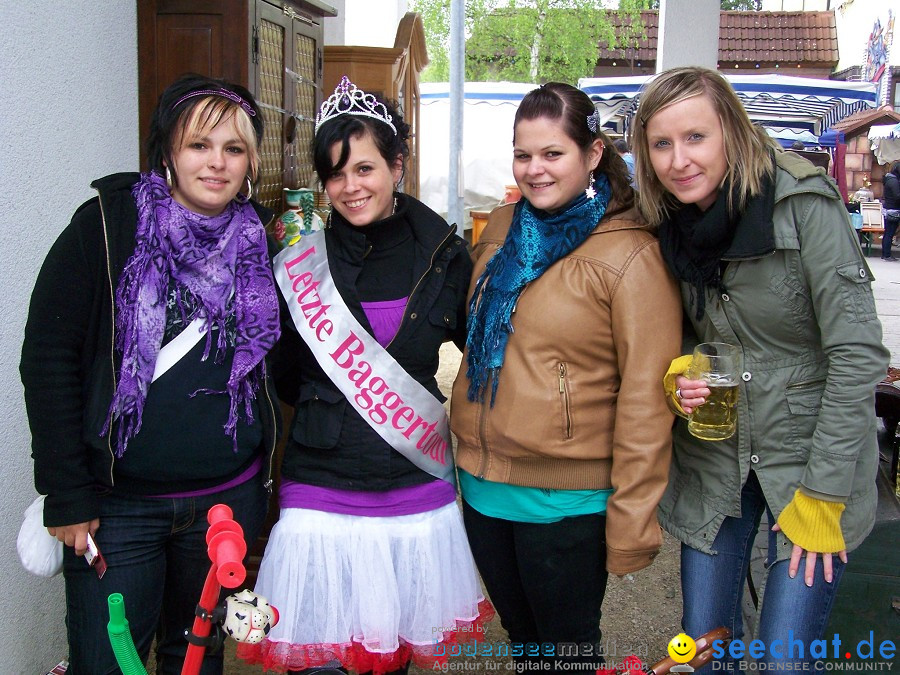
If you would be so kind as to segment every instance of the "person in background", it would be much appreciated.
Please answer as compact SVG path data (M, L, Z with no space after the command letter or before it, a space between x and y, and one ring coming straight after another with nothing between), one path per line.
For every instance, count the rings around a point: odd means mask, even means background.
M682 542L683 630L693 637L725 625L736 639L743 638L742 592L763 511L769 523L766 584L756 637L766 646L797 640L808 647L801 656L768 648L762 659L770 670L815 668L808 646L824 632L848 554L862 542L875 522L877 453L874 407L874 385L885 376L888 361L871 289L872 276L860 250L836 185L803 158L777 148L762 129L753 125L727 81L716 71L688 66L663 72L644 88L633 128L633 146L641 179L640 208L650 223L658 224L663 257L679 282L687 320L686 353L695 342L724 342L739 347L743 365L737 407L737 432L728 440L704 441L689 434L685 420L677 419L670 482L659 508L662 525ZM707 382L683 378L690 356L674 362L665 383L679 414L689 414L711 396ZM720 669L736 673L740 662L726 654Z
M623 575L649 566L663 542L655 511L667 479L673 421L658 383L681 342L681 310L674 281L665 268L655 235L637 212L626 166L602 130L590 99L568 84L548 83L526 94L517 111L513 131L513 173L524 199L494 210L477 246L471 284L466 351L452 391L451 426L458 440L457 455L466 531L485 586L524 668L553 669L560 659L564 669L597 669L600 656L588 650L543 661L534 651L542 643L596 645L608 573Z
M634 167L634 158L629 148L628 143L625 139L621 138L614 141L614 147L623 159L628 169L630 177L630 184L632 188L636 187Z
M806 149L805 145L801 140L796 140L791 143L790 149L795 150L802 151Z
M131 634L141 659L146 660L155 637L157 673L180 673L188 644L183 633L191 625L210 565L206 541L208 508L221 502L230 507L249 544L255 540L265 518L276 437L275 395L268 382L265 358L280 336L279 309L263 225L273 214L249 200L258 171L263 121L253 97L241 86L200 76L184 76L162 92L152 118L147 147L150 172L114 174L91 183L99 195L81 206L48 253L32 293L20 365L30 426L36 490L45 495L44 524L63 544L70 674L118 673L107 633L107 596L120 591L128 604ZM82 556L92 536L108 565L102 579ZM206 653L202 673L222 673L222 654Z
M333 207L325 229L303 238L276 258L276 275L288 306L297 313L286 313L283 345L274 372L281 399L296 408L281 468L280 517L271 533L255 589L280 609L280 621L260 645L239 645L238 656L266 667L292 671L329 667L376 673L406 673L411 660L428 669L447 656L447 643L479 635L494 612L483 597L459 512L450 446L444 445L445 464L422 462L424 450L448 441L417 414L435 407L446 423L442 396L435 379L442 342L452 339L463 345L466 285L472 265L463 239L437 214L417 200L396 190L408 155L409 128L394 106L358 89L345 77L321 108L316 120L313 153L316 170ZM346 343L340 326L356 325ZM320 331L311 324L327 320L330 328ZM320 347L333 332L336 346ZM290 277L280 277L279 268L290 270Z
M892 253L893 238L897 234L898 224L900 224L900 159L892 163L889 171L883 175L884 232L882 236L882 260L894 262L898 260Z

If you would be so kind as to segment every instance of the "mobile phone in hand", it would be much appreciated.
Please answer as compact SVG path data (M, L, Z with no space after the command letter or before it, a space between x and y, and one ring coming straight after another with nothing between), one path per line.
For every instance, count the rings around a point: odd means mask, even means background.
M100 580L105 573L107 566L106 562L101 553L96 543L90 533L87 534L87 549L83 556L90 566L94 568Z

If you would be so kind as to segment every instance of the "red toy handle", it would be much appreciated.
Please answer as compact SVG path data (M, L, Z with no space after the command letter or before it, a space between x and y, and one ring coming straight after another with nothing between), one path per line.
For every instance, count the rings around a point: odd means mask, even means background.
M207 638L211 629L210 616L218 603L221 587L234 588L242 584L247 574L242 562L247 550L241 526L232 519L233 512L227 505L217 504L209 509L207 519L210 524L206 538L209 556L212 563L204 585L199 605L206 615L195 617L191 633L198 638ZM181 675L197 675L200 671L205 650L204 646L191 643L188 647Z
M247 546L244 540L242 529L232 518L232 510L224 504L218 504L209 509L208 520L211 524L206 537L209 557L217 571L216 575L219 583L226 588L235 588L242 584L246 576L246 571L242 563L244 557L247 551Z

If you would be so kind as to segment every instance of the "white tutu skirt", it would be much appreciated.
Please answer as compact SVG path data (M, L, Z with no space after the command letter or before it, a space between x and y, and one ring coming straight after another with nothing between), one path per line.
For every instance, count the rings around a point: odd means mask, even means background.
M298 670L339 660L343 666L358 672L374 671L375 675L399 668L412 660L429 668L447 652L446 645L483 637L484 624L493 616L493 609L483 596L456 502L425 513L386 517L366 517L295 508L283 508L268 541L255 590L278 609L279 620L262 643L255 645L239 644L238 656L276 671Z

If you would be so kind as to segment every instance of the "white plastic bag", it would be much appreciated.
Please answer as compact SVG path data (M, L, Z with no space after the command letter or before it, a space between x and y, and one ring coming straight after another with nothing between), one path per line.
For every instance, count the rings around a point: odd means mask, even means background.
M43 524L43 517L44 495L39 495L26 510L17 540L17 549L20 560L25 569L38 576L51 577L61 572L63 557L63 544L49 533Z

